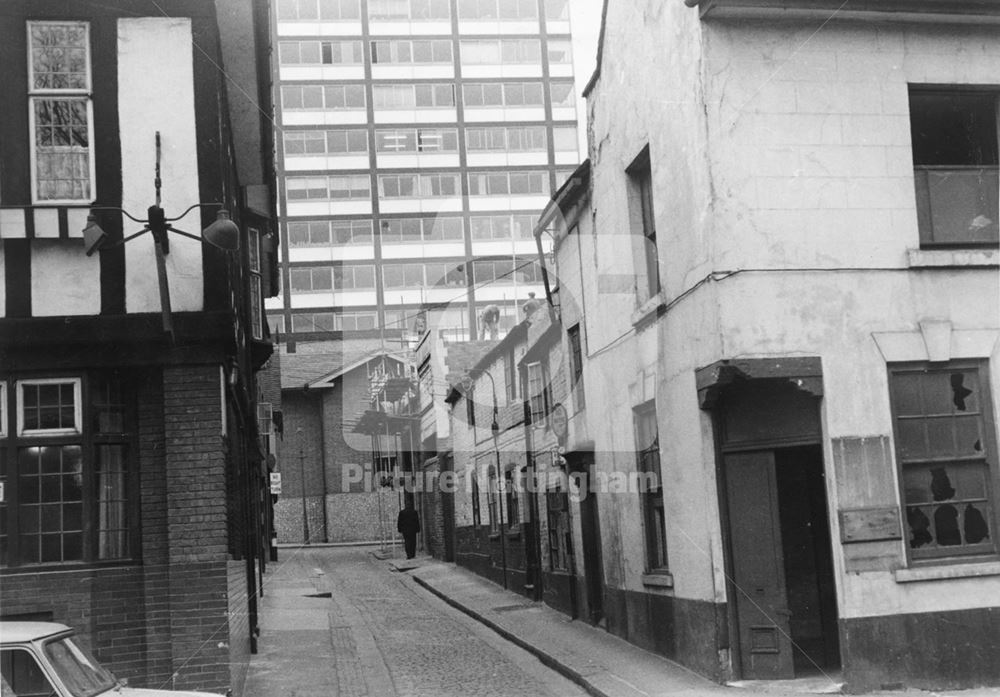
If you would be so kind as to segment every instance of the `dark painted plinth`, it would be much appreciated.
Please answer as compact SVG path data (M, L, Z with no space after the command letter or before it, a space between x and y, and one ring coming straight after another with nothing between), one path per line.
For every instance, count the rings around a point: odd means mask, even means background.
M859 693L882 689L914 688L927 690L960 689L1000 685L1000 608L994 608L847 619L841 621L841 642L844 665L845 692Z
M667 657L709 678L720 682L727 678L726 671L728 667L720 665L719 654L720 649L728 648L726 605L709 602L678 598L664 595L606 588L605 592L606 614L609 631L645 649Z

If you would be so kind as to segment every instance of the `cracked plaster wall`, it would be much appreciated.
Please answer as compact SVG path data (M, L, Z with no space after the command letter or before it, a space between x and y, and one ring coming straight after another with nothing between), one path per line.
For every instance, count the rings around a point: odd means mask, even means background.
M830 22L817 32L817 24L699 23L696 12L678 3L609 3L601 75L588 101L595 237L583 254L595 283L586 296L588 349L587 403L602 405L604 418L592 420L600 470L634 468L632 407L656 394L667 513L668 552L677 597L725 600L711 423L697 405L693 370L722 358L800 355L821 356L824 370L823 426L830 481L831 438L891 435L885 360L871 338L874 331L917 331L922 319L950 319L957 329L998 329L997 267L930 272L908 270L908 251L918 246L907 101L907 83L995 84L1000 44L989 29ZM635 274L633 259L620 251L629 227L626 167L648 142L651 153L655 216L665 300L669 302L713 270L779 269L778 273L744 273L699 287L649 328L634 334ZM934 583L896 584L891 571L845 573L842 546L834 543L841 617L958 609L992 605L1000 594L998 577L952 581L946 594ZM642 530L637 507L614 502L602 510L607 581L614 587L641 590ZM836 482L829 481L831 515L852 502L836 500ZM636 375L653 374L654 389L636 387ZM994 412L1000 387L997 369L992 370Z

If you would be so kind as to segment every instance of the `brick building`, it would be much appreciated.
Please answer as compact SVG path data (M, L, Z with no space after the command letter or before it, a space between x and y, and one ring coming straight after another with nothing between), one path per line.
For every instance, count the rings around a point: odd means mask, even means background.
M393 376L410 374L407 354L382 349L378 342L360 340L351 342L311 342L298 344L295 352L280 351L282 421L290 426L284 432L279 460L283 489L275 508L276 531L280 542L370 542L394 538L396 518L401 502L397 487L381 486L380 477L398 474L397 469L409 463L410 441L393 432L386 436L383 428L375 437L355 430L365 413L379 408L373 401L373 383L384 369Z
M262 306L276 271L272 147L269 127L267 4L250 0L69 3L62 0L34 0L0 4L0 76L9 106L0 128L0 477L0 567L3 619L46 619L74 626L97 656L132 685L240 692L255 641L257 581L266 552L266 466L258 436L256 371L272 351ZM210 229L221 206L232 217ZM180 229L190 236L165 230L164 213ZM146 218L153 233L129 238L142 227Z

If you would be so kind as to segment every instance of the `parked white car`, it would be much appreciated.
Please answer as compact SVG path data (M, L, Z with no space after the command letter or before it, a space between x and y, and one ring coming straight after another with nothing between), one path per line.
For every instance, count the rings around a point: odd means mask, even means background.
M0 622L0 697L95 697L102 694L108 697L219 697L208 693L130 688L101 665L87 650L74 640L75 631L62 624L39 622Z

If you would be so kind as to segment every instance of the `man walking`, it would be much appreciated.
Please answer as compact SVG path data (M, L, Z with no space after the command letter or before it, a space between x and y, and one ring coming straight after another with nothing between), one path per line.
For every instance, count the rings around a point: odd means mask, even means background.
M414 559L416 548L416 536L420 529L420 522L418 513L414 510L412 500L407 500L404 509L400 510L397 521L397 531L401 533L404 539L404 546L407 559Z

